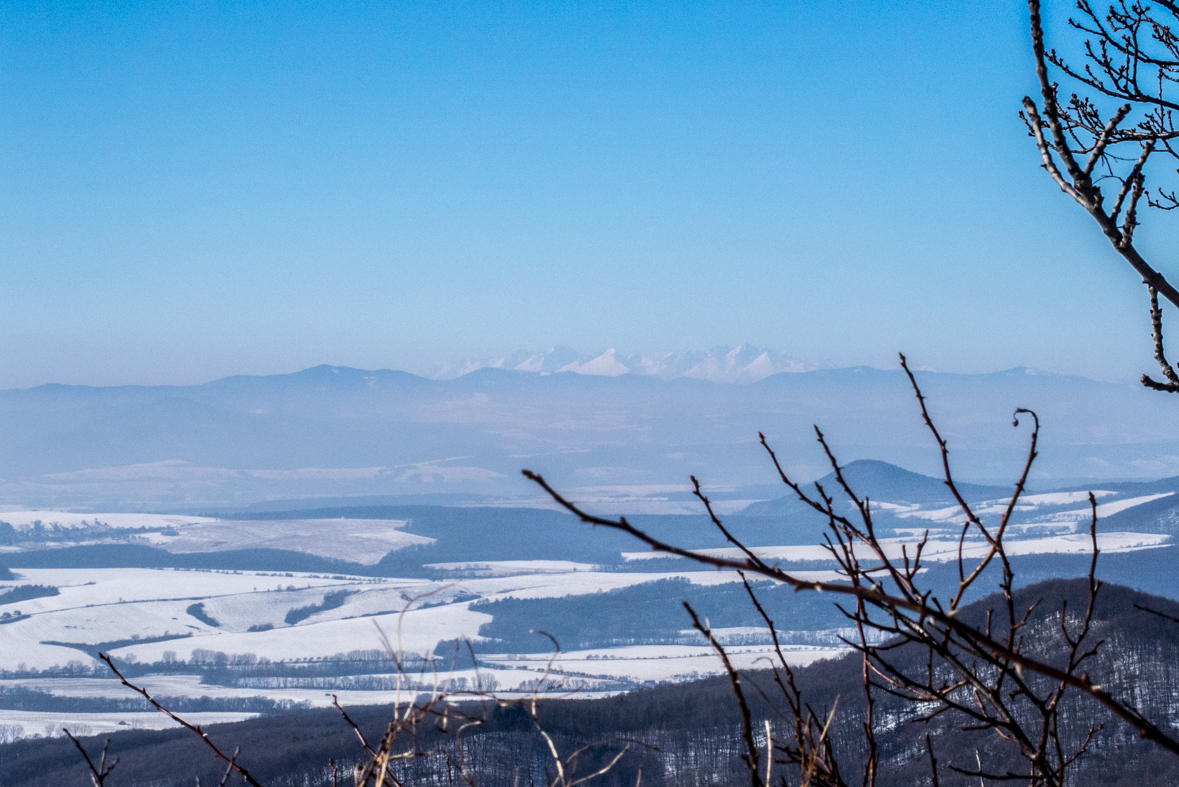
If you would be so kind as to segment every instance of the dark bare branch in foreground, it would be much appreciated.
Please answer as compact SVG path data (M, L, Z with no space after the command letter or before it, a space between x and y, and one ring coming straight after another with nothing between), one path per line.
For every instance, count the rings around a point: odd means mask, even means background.
M1144 606L1135 603L1133 606L1137 609L1159 617L1174 623L1179 623L1179 617L1172 616Z
M724 648L714 636L708 623L702 622L695 611L688 602L683 602L683 606L690 616L693 627L702 634L719 657L730 680L731 688L737 700L742 721L742 735L747 752L741 756L750 771L752 787L763 787L760 766L761 755L754 739L751 713L742 688L738 672L733 666Z
M247 769L236 763L236 754L231 757L224 754L222 750L214 744L200 726L192 724L160 704L147 690L132 683L119 671L112 658L108 654L98 653L98 657L103 661L122 684L139 694L158 711L162 713L181 726L191 731L206 744L216 757L226 764L233 771L237 772L245 782L253 787L263 787L251 774Z
M332 694L333 705L339 712L342 716L344 720L352 729L358 738L363 749L371 755L375 756L377 754L368 743L365 737L359 727L351 718L339 703L337 695Z
M93 787L104 787L106 779L118 763L118 757L108 765L107 761L108 755L109 739L104 743L97 766L93 761L80 742L68 729L63 727L63 731L81 754L88 768Z
M1159 155L1174 165L1179 156L1175 144L1179 134L1174 115L1179 106L1172 98L1179 84L1179 39L1173 31L1179 27L1179 5L1172 2L1141 3L1118 0L1097 9L1089 0L1079 0L1068 26L1082 37L1082 64L1078 66L1046 46L1040 0L1028 0L1030 28L1040 103L1025 96L1021 115L1040 154L1041 165L1058 187L1092 217L1117 253L1140 275L1150 294L1150 311L1155 357L1164 378L1162 383L1142 374L1142 385L1158 391L1179 392L1179 377L1165 358L1159 293L1174 306L1179 306L1179 291L1135 244L1134 234L1139 222L1138 207L1144 197L1148 206L1167 211L1179 207L1174 189L1155 188L1152 192L1146 185L1148 165ZM1082 92L1063 98L1050 68L1075 83ZM1114 186L1112 203L1101 189L1103 180Z
M877 535L870 502L855 493L821 430L815 430L845 504L816 482L813 493L790 478L763 434L759 437L781 479L800 501L826 518L826 549L839 568L841 582L805 579L766 562L719 519L695 477L692 488L710 520L739 557L683 548L655 537L621 517L614 519L591 514L557 492L537 473L522 471L557 502L584 522L625 532L658 552L684 557L703 565L740 572L751 600L773 637L777 659L773 679L793 720L792 740L775 745L784 762L799 768L801 784L836 785L845 784L824 735L828 724L803 703L772 624L746 576L757 576L801 590L828 593L853 603L839 607L855 627L856 637L843 640L861 655L866 712L863 735L867 751L862 784L873 785L877 771L873 710L876 691L925 709L915 721L929 721L948 711L963 720L963 730L989 731L1018 750L1028 770L1022 774L953 769L982 779L1019 779L1051 787L1066 785L1068 769L1086 753L1099 726L1093 726L1082 741L1068 744L1060 734L1060 711L1066 694L1076 691L1098 702L1139 734L1178 755L1179 741L1090 678L1084 667L1102 645L1090 636L1100 584L1096 578L1098 554L1096 498L1090 493L1088 597L1083 610L1060 609L1057 634L1065 652L1059 662L1029 648L1025 633L1039 602L1016 606L1015 577L1004 539L1036 458L1040 424L1036 413L1023 408L1015 410L1015 427L1025 415L1033 424L1023 468L998 522L988 523L974 511L953 480L947 443L936 428L915 375L900 356L924 421L940 451L945 483L960 511L962 527L957 558L959 583L951 597L942 599L922 587L923 553L929 533L914 545L887 544ZM760 787L759 753L752 735L753 726L738 674L710 630L689 608L694 624L720 656L738 702L752 783ZM988 613L982 627L958 615L968 591L976 587L990 565L998 569L999 608ZM895 653L922 652L926 667L918 672L902 665ZM981 556L977 565L966 566L966 537L972 534ZM933 783L937 783L938 760L929 749Z

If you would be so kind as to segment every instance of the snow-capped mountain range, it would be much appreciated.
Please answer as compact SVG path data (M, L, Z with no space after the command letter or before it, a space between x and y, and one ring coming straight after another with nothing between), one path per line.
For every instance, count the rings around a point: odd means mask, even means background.
M759 486L777 481L756 436L763 431L795 476L816 479L829 469L812 427L821 424L842 461L880 458L916 470L937 471L941 461L922 422L905 372L861 367L782 372L743 385L712 382L709 376L752 379L762 363L784 363L765 351L728 351L639 362L612 353L581 359L548 352L510 360L538 368L482 368L453 379L429 379L401 371L322 366L284 375L230 377L197 386L126 386L103 388L55 385L0 392L0 505L211 510L275 499L377 495L430 495L432 500L525 499L537 492L519 473L525 467L539 471L586 501L608 497L683 494L690 474L735 490L733 500L763 499ZM1067 478L1155 478L1179 474L1179 410L1171 400L1137 386L1042 373L1023 367L984 375L918 372L932 412L953 446L955 472L963 478L1009 480L1024 462L1028 420L1012 428L1014 408L1035 409L1043 424L1034 478L1039 489ZM639 373L609 374L616 364Z
M444 363L422 371L423 375L436 379L452 379L483 368L493 368L546 373L570 372L586 375L610 377L631 374L657 377L661 379L688 378L727 383L752 383L781 372L800 372L820 368L777 350L743 344L729 347L722 346L703 351L676 352L659 355L625 355L612 348L597 354L586 354L561 345L541 352L521 350L499 358Z

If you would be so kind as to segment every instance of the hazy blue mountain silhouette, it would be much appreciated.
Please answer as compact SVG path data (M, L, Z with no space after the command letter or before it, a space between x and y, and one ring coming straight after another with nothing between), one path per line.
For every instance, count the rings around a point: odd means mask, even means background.
M858 496L887 502L914 503L953 502L953 496L943 479L920 474L889 463L877 460L855 460L842 468L842 475ZM969 501L992 499L1009 496L1012 488L995 485L984 485L955 481L956 488ZM838 482L833 471L818 481L826 489L834 491L839 489Z
M944 480L910 471L898 466L878 460L855 460L842 467L842 475L857 496L874 501L902 504L954 503L954 499ZM797 513L805 507L793 493L782 498L755 503L742 510L741 514L748 516L773 516ZM1010 495L1012 488L959 482L955 485L968 502L1006 497ZM839 502L847 499L835 475L833 471L816 482ZM806 492L813 491L813 485L807 484Z
M609 377L485 368L452 380L435 380L393 370L364 370L324 365L291 374L231 377L196 386L45 387L0 391L0 503L103 507L117 501L159 508L245 506L262 500L361 496L481 494L521 499L536 492L519 478L521 466L542 472L559 486L684 485L693 473L707 485L749 488L773 482L773 472L755 437L763 431L795 475L808 480L828 473L810 426L820 424L841 461L883 459L934 476L940 463L903 371L862 367L776 374L748 386L627 374ZM981 375L918 372L933 416L950 441L955 470L962 477L1012 480L1019 473L1027 443L1028 422L1013 430L1010 417L1017 406L1036 409L1043 423L1036 486L1059 487L1051 478L1081 478L1101 467L1103 476L1134 477L1144 459L1164 464L1179 453L1179 410L1167 399L1133 387L1020 369ZM917 502L939 499L940 483L855 464L867 494ZM378 468L367 475L288 475L305 468ZM462 473L419 472L420 462L464 467ZM150 464L172 462L165 473Z

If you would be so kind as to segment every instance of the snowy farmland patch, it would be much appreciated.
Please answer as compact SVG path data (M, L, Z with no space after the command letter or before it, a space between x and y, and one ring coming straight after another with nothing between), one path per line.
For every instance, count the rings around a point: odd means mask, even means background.
M334 693L344 705L392 703L398 696L398 690L374 691L350 690L333 686L329 692L319 688L265 688L225 686L203 682L200 675L170 674L146 674L135 678L135 684L147 689L154 697L206 697L214 700L263 698L317 707L331 707ZM117 680L104 678L37 678L17 680L0 680L0 688L21 687L62 697L90 699L138 699L137 695ZM436 677L439 685L451 685L461 678L467 678L465 685L475 686L475 669L441 674ZM406 688L402 693L434 683L434 674L409 675L402 678ZM397 674L382 675L394 685L397 681Z
M301 604L304 597L320 601L325 591L362 582L365 587L381 583L377 580L339 579L310 575L143 569L21 569L21 581L58 587L59 595L25 600L9 605L22 614L18 620L0 625L0 670L43 669L75 662L94 664L92 652L48 643L98 644L126 640L204 634L218 630L186 612L194 601L205 601L207 611L213 599L250 597L256 603L275 600L287 609Z
M406 520L348 519L252 520L226 520L204 517L128 513L78 513L38 510L0 512L0 521L11 525L18 537L17 542L0 547L4 551L20 551L24 549L130 540L148 543L174 553L201 553L251 549L269 549L294 551L331 559L374 565L390 552L408 547L432 545L436 539L405 532Z
M156 661L168 650L184 658L196 649L242 654L251 653L274 660L330 657L346 651L384 648L377 623L395 644L399 625L404 648L415 653L430 653L439 641L466 638L477 639L479 627L491 618L467 608L473 600L561 598L603 592L680 576L702 587L740 581L736 574L715 571L655 572L603 572L575 570L561 574L549 572L443 581L270 573L157 569L23 569L17 582L56 586L60 595L26 600L9 606L21 612L21 619L0 625L0 670L60 667L73 660L93 664L92 653L51 643L115 647L116 655L132 655L142 661ZM310 607L323 607L290 626L289 613ZM323 606L326 595L342 591L349 593L338 606ZM834 578L834 572L810 572L814 578ZM190 612L199 603L199 616Z
M1018 500L1021 504L1033 506L1047 506L1066 505L1087 502L1090 491L1072 491L1070 492L1060 492L1024 495ZM1092 494L1097 500L1117 493L1105 490L1093 490ZM1002 501L1004 505L1007 501Z
M270 549L293 550L328 558L353 562L363 565L376 565L388 552L413 546L422 546L434 543L435 539L407 533L402 529L407 523L403 520L339 519L236 521L209 520L183 528L176 537L163 542L166 550L177 553L209 552L246 549Z
M62 595L26 603L43 603L45 609L67 608L73 606L109 604L162 599L199 599L224 595L310 587L334 586L357 582L358 578L332 578L314 574L132 568L19 569L20 580L0 583L2 586L31 583L58 587Z
M395 649L416 654L431 654L439 642L458 639L479 640L479 627L491 621L491 616L468 608L475 599L526 598L555 598L608 591L663 579L683 577L703 586L740 582L736 574L711 571L672 573L574 572L566 575L540 574L475 579L452 583L417 580L388 580L381 583L347 585L342 583L332 586L356 591L338 607L321 611L290 627L281 621L290 609L318 602L324 597L324 587L287 592L256 593L224 596L205 602L205 611L222 625L214 630L194 620L184 621L193 634L191 638L139 645L131 644L113 651L119 657L133 656L144 663L158 661L167 650L186 660L195 649L254 655L272 660L326 658L354 650L383 649L383 635ZM154 611L157 625L166 624L170 619L163 608ZM249 631L249 627L269 623L273 629ZM120 631L128 630L129 620L118 625Z
M1093 511L1087 504L1089 491L1039 494L1020 496L1015 508L1018 522L1036 521L1043 522L1079 522L1088 520ZM964 513L958 505L928 509L915 506L887 506L898 518L917 518L936 523L950 524L964 522ZM1099 519L1175 493L1167 492L1128 498L1102 503L1096 507ZM1010 499L999 499L985 502L972 506L974 513L981 517L997 517L1006 513ZM1083 507L1061 511L1050 511L1046 509L1079 504L1084 503ZM1105 490L1097 490L1092 493L1099 499L1116 494Z
M559 654L552 661L552 668L564 675L609 678L622 678L639 683L689 680L722 673L723 667L716 655L707 645L645 645L639 646L573 651ZM725 649L737 669L769 668L773 665L776 655L772 646L748 646ZM847 648L804 646L783 646L783 652L791 666L802 666L821 659L833 658L847 652ZM487 662L495 665L543 672L552 657L548 654L509 654L484 657Z
M1173 491L1166 493L1147 495L1099 504L1095 509L1099 520L1112 515L1146 503L1173 495ZM1091 517L1093 513L1090 506L1079 509L1055 513L1043 517L1041 521L1050 522L1087 522Z
M695 585L710 586L739 582L741 577L731 572L705 571L688 571L680 572L579 572L563 575L537 574L464 580L455 585L475 595L491 600L509 597L521 599L552 598L598 593L666 579L683 578ZM817 574L830 574L834 577L834 572L813 572Z
M143 662L161 661L166 650L183 659L190 658L193 650L204 649L232 654L251 654L274 661L296 659L323 659L356 650L383 649L386 638L395 651L416 654L431 654L439 641L455 639L478 640L478 627L491 620L491 615L468 610L466 602L400 613L314 622L257 632L203 633L186 639L140 645L130 645L111 651L118 658L134 658Z
M37 522L46 527L53 526L70 529L79 529L102 526L120 529L163 529L184 527L189 525L214 522L219 520L202 517L133 513L79 513L37 509L0 512L0 520L8 523L18 530L32 529Z
M1005 541L1007 554L1013 556L1033 554L1074 554L1091 550L1091 542L1088 534L1069 534ZM1109 553L1126 552L1163 546L1171 541L1168 535L1125 532L1101 533L1097 537L1100 550ZM767 561L832 561L831 553L824 547L817 545L752 547L751 551L760 558ZM930 562L942 562L958 559L958 540L935 536L926 543L922 553L923 560ZM911 556L920 538L880 539L886 555L891 559L902 559L905 548ZM702 554L714 557L736 560L744 559L744 553L736 547L698 550ZM989 548L985 542L968 540L962 553L965 558L976 558L984 556ZM650 552L622 553L625 560L639 560L657 558L674 558L678 556ZM812 579L814 575L834 574L834 572L818 572L798 571L791 574L800 578Z
M426 564L424 567L440 571L458 573L471 576L510 576L533 573L548 574L563 574L576 572L593 571L598 567L596 565L563 560L522 560L518 561L475 561Z
M56 737L63 734L61 730L63 726L82 737L136 729L157 730L177 727L176 723L159 712L130 712L90 713L44 712L0 709L0 724L17 726L21 728L19 737ZM211 712L185 713L186 720L194 724L203 726L241 721L257 717L257 713Z

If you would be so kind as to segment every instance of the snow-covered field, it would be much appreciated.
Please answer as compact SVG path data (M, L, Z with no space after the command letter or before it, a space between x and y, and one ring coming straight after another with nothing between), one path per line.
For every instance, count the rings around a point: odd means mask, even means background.
M1093 513L1087 502L1089 492L1067 492L1024 496L1020 498L1015 509L1022 519L1029 519L1051 522L1087 522ZM898 517L923 519L936 523L962 522L963 518L962 509L956 505L929 509L918 506L901 506L886 504L878 504L892 510ZM1167 492L1117 500L1097 505L1097 514L1100 519L1151 501L1171 496L1173 492ZM1001 516L1008 506L1009 500L986 501L972 508L979 517ZM1115 493L1099 490L1092 493L1099 500ZM1070 508L1062 511L1046 511L1063 505ZM1070 507L1074 504L1084 504L1074 508Z
M1007 553L1012 556L1038 554L1064 554L1087 553L1091 548L1091 540L1087 534L1070 534L1005 541ZM1170 542L1169 536L1159 534L1129 533L1100 533L1097 540L1100 550L1105 553L1127 552L1158 547ZM824 547L815 545L754 547L750 550L764 561L814 561L831 560L831 553ZM922 559L928 562L943 562L958 559L958 539L931 536L922 553ZM921 534L911 531L906 538L881 539L885 554L891 559L901 559L906 545L910 555ZM983 541L974 539L967 541L962 551L963 558L978 558L984 556L990 547ZM679 558L674 555L650 551L621 553L626 561ZM699 550L704 555L739 560L745 556L737 547ZM794 572L801 578L829 572Z
M677 576L705 586L737 581L736 575L712 571L664 573L590 571L580 564L524 565L521 574L484 576L452 582L249 572L141 569L20 569L16 580L0 583L0 588L29 584L53 585L61 594L14 603L20 619L0 625L0 670L22 673L0 681L0 693L16 687L82 700L135 699L129 690L108 677L84 645L105 646L116 659L146 663L194 660L194 650L313 665L357 651L392 650L429 656L441 640L478 639L479 628L492 617L469 608L476 599L543 598L595 593ZM486 657L484 669L447 670L444 659L437 671L418 678L421 686L436 681L453 689L493 688L506 696L520 696L541 688L546 692L601 696L644 683L686 679L720 672L720 662L703 646L648 646L563 653L550 671L547 653ZM327 678L327 683L222 685L203 681L200 674L145 674L135 680L158 696L246 700L257 697L326 707L335 693L343 704L374 704L395 700L396 674L361 675L359 681L385 680L382 688L351 688L351 677ZM25 738L67 725L96 734L134 727L162 728L170 723L158 713L0 711L0 725L19 725ZM321 604L327 593L348 591L340 606L319 611L290 626L284 619L289 610ZM799 664L839 653L835 648L790 646L789 658ZM733 647L735 661L749 667L769 655L766 646ZM243 719L256 713L185 713L205 723ZM203 620L191 614L192 605L200 603ZM77 674L82 666L99 667L91 673ZM75 675L61 670L73 662ZM29 669L52 671L30 675ZM49 642L76 643L76 648Z
M402 520L328 519L322 520L209 521L191 525L178 530L179 535L159 540L159 544L169 551L179 553L206 552L242 549L268 549L295 550L323 557L349 561L365 565L375 565L389 552L407 547L433 543L434 539L408 533L401 530L407 523Z
M73 662L95 663L82 649L45 643L56 642L98 646L105 642L115 656L157 662L168 651L185 660L197 648L275 660L327 658L352 650L382 649L382 634L408 652L429 654L439 641L461 638L477 639L479 627L490 617L468 609L474 599L547 598L602 592L681 575L696 584L712 585L736 581L736 575L712 571L665 573L585 571L577 564L563 574L552 570L505 575L448 581L327 576L314 574L148 569L20 569L16 580L0 583L0 588L31 584L55 586L61 594L12 603L7 611L20 613L19 619L0 625L0 670L44 669ZM316 611L290 626L285 620L291 610L322 605L327 593L347 592L339 606ZM168 637L165 641L137 644L129 641ZM200 617L188 611L197 603L201 604ZM833 579L834 572L813 572Z
M154 666L138 670L136 680L161 697L211 698L214 708L242 708L258 699L327 706L335 693L345 705L393 702L399 680L386 661L364 673L333 672L332 663L359 663L375 652L394 652L430 659L442 641L479 640L479 630L492 617L471 605L484 600L557 598L606 592L678 576L702 587L740 581L735 573L704 570L685 560L680 571L620 571L569 560L503 560L437 564L430 567L451 579L387 578L288 572L129 568L15 569L16 579L0 582L0 592L22 585L52 586L59 593L0 605L0 693L20 687L109 708L113 699L134 699L127 688L108 678L94 653L100 646L119 660ZM371 565L391 550L431 541L405 532L405 521L353 519L228 522L208 518L131 514L75 514L47 511L0 512L0 519L23 531L101 533L103 528L142 531L151 543L177 553L249 548L289 549ZM412 691L435 681L456 690L491 688L510 697L538 691L600 696L651 683L684 680L720 673L720 663L706 645L665 644L591 649L560 653L550 664L550 652L481 655L478 672L467 662L453 671L440 658ZM1088 517L1087 497L1075 492L1024 497L1021 530L1008 544L1009 555L1087 553L1092 543L1081 527ZM0 739L18 725L26 737L68 724L95 734L133 727L164 728L171 723L161 714L135 711L91 713L0 710ZM956 559L960 548L948 509L896 505L891 512L915 525L884 541L890 555L898 557L931 526L923 558L931 563ZM738 668L768 666L773 652L757 628L717 629ZM802 665L845 652L832 638L795 639L783 648L791 664ZM1097 537L1103 553L1150 549L1170 542L1166 535L1111 532ZM829 561L829 553L819 545L756 547L754 552L770 561ZM223 663L279 663L280 670L212 679L202 666ZM1098 493L1104 516L1161 498L1162 494L1109 500L1113 493ZM203 723L248 718L254 711L184 714ZM637 550L621 556L636 570L668 555ZM840 577L834 570L796 572L804 580L833 581ZM982 556L987 544L968 538L961 554L968 558ZM736 549L711 549L707 554L741 558ZM163 668L184 661L185 669Z
M164 729L175 727L176 724L159 712L69 713L64 713L0 709L0 726L16 726L20 728L15 737L24 738L36 736L45 737L61 737L63 726L79 737L109 733L133 729ZM192 724L207 725L240 721L255 717L259 714L224 712L195 712L184 715Z
M178 528L199 524L216 522L220 520L202 517L132 513L83 513L38 509L27 510L16 509L0 511L0 521L7 522L20 531L32 529L37 522L47 527L54 526L71 529L85 528L103 525L120 529L159 529Z
M489 655L484 659L492 664L544 672L551 658L553 669L566 676L623 678L638 682L654 681L659 682L688 680L721 673L721 665L716 655L708 646L668 645L646 645L625 647L564 652L553 658L548 654L531 654ZM776 655L772 646L733 646L725 649L737 669L769 668L775 663ZM839 656L846 649L811 646L783 646L783 652L791 666L803 666L817 660Z
M154 546L176 553L211 552L248 549L272 549L294 551L367 565L374 565L390 551L432 543L433 539L404 532L405 520L352 519L227 521L204 517L127 513L75 513L46 510L17 510L0 513L0 522L6 522L30 538L35 538L35 532L53 531L54 536L45 543L51 547L104 542L110 530L127 531ZM0 547L0 551L18 551L23 547L12 545Z

